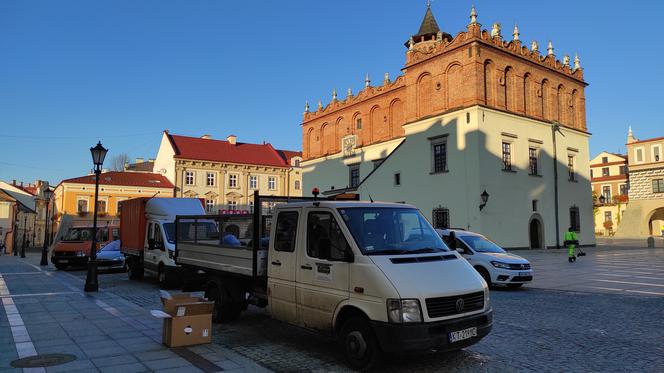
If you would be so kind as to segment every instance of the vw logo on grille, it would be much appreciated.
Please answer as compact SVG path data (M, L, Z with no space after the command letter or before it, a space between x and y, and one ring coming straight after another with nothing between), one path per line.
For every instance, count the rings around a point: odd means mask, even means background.
M464 307L464 301L462 298L458 298L460 299L457 299L456 304L455 303L457 313L461 313L463 311Z

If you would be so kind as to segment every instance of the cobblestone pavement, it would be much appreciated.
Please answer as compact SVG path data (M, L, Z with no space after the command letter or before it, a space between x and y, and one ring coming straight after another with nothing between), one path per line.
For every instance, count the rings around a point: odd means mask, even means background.
M493 332L478 344L459 352L405 357L387 357L380 371L437 372L443 370L463 372L510 372L613 371L664 372L664 296L593 289L554 289L536 284L517 290L492 289L492 301L495 313ZM347 371L340 350L332 339L271 320L265 310L250 308L237 322L214 326L214 343L253 360L265 367L277 371ZM554 283L556 270L571 268L577 272L562 272L559 276L564 278L576 273L580 276L589 271L592 275L606 271L606 261L601 255L621 255L624 251L593 249L581 266L569 267L564 252L519 252L534 261L536 273L544 278L541 284ZM160 307L156 284L150 278L137 282L127 280L126 273L103 274L99 284L105 289L145 308ZM652 258L660 258L664 251L634 249L627 251L634 265L653 271L661 265ZM73 271L69 274L84 278L84 271ZM552 277L546 280L547 273Z
M664 296L664 249L660 248L651 249L636 247L617 247L612 245L595 248L583 249L587 255L579 258L573 264L567 261L566 250L530 251L514 251L515 254L523 256L531 262L535 274L531 288L600 293L650 296L659 297Z
M463 372L510 372L613 371L664 372L664 297L655 295L591 289L569 291L546 287L555 279L546 280L546 272L570 268L562 252L519 252L532 260L537 274L543 277L542 281L518 290L492 289L492 303L495 311L493 332L479 343L462 351L403 357L387 357L380 371L438 372L444 370ZM341 352L333 340L272 320L264 309L251 308L235 323L214 326L214 346L244 357L274 371L347 371ZM161 307L155 280L129 281L124 273L100 274L100 287L108 293L118 296L147 310ZM662 251L634 249L628 251L614 250L598 250L590 252L585 265L571 268L584 269L577 276L591 276L605 272L603 255L617 255L627 251L634 263L662 277L662 271L657 268ZM61 274L71 277L85 278L85 272L78 270ZM38 283L29 291L39 291ZM4 337L0 327L0 340Z

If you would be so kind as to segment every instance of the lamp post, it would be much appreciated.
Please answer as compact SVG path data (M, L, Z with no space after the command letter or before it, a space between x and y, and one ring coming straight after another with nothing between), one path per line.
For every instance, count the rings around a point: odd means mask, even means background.
M90 252L90 256L88 264L88 268L84 290L86 292L94 292L98 291L97 266L96 258L97 230L97 210L98 200L99 178L101 172L104 159L108 150L102 146L101 142L99 142L95 147L90 149L94 165L95 181L95 190L94 207L92 241Z
M43 266L48 266L48 235L49 237L48 228L49 224L48 221L49 207L50 199L52 195L52 191L48 188L46 188L43 193L43 196L46 204L45 213L45 219L44 240L40 265Z
M482 202L479 206L479 209L481 212L486 205L489 197L489 195L486 190L484 190L480 197Z
M606 201L606 199L604 195L599 195L601 196L597 199L599 199L599 203L603 205Z
M20 256L21 258L25 258L26 235L27 233L27 213L24 213L23 232L22 247Z

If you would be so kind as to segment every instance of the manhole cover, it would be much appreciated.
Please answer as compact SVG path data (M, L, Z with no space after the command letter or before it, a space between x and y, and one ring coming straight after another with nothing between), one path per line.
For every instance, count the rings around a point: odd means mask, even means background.
M12 361L10 366L17 368L28 368L45 367L63 364L70 362L76 359L76 355L66 354L46 354L40 355L31 356L24 358Z

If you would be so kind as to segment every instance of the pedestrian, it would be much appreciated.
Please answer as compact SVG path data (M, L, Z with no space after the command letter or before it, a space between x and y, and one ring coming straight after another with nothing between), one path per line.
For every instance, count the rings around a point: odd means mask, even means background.
M564 237L564 244L568 249L568 261L571 263L576 261L575 249L578 244L576 233L574 231L572 226L570 226Z

